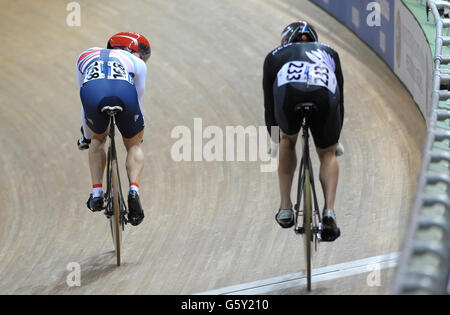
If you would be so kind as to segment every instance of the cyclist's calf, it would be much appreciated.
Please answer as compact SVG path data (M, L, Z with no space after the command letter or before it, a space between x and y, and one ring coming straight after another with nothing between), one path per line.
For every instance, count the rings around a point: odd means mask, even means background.
M298 134L294 135L288 135L286 134L282 131L280 131L281 142L282 140L287 141L288 143L291 148L295 149L296 144L298 139Z
M337 144L338 145L337 143L336 145L334 145L324 149L318 148L316 148L316 150L318 154L319 158L321 161L329 155L337 156L336 155Z
M339 167L336 156L336 149L337 145L335 145L325 149L316 149L318 153L321 165L320 166L320 173L319 177L321 182L324 194L325 203L324 208L334 210L334 206L335 202L337 187L339 175Z
M145 156L142 149L142 141L144 133L144 129L142 131L132 138L129 139L123 138L123 141L128 153L127 152L126 166L129 179L131 183L140 183L142 173L144 165Z
M123 142L127 150L128 152L130 148L134 146L140 146L142 143L143 142L144 130L143 130L133 137L128 139L129 138L123 138Z

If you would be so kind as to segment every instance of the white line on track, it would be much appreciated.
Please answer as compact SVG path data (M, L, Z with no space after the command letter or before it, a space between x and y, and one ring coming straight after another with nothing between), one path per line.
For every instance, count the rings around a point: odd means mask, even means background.
M395 253L387 254L335 265L320 268L312 270L312 282L316 283L360 274L369 273L375 270L381 270L396 267L400 253ZM196 295L258 295L279 290L302 286L306 286L306 276L304 272L299 273L290 274L273 278L223 288L199 293Z

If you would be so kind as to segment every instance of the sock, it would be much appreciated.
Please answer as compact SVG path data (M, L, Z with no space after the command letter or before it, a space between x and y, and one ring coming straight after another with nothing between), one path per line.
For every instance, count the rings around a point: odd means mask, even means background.
M336 220L336 216L334 211L332 210L326 209L325 211L324 209L323 216L327 216L333 218L335 222Z
M93 185L93 198L103 197L104 196L104 192L103 189L102 184L98 184L100 185Z
M139 188L140 188L138 184L136 183L131 183L130 186L130 190L129 192L135 191L136 192L139 194Z

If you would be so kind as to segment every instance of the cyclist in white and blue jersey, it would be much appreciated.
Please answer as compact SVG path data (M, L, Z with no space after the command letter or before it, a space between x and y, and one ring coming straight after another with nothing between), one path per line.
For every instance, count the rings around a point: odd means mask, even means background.
M124 110L116 116L117 127L122 135L124 144L127 150L126 166L130 185L128 197L128 205L129 209L128 220L132 225L137 226L143 221L144 215L139 196L139 185L144 165L144 156L141 146L144 133L145 124L142 106L142 100L145 88L147 68L145 63L151 55L151 49L148 40L140 34L124 32L112 36L108 42L107 49L93 48L84 51L77 60L77 77L82 105L82 122L83 138L78 141L79 149L89 149L89 161L93 190L87 203L88 208L95 212L102 211L104 207L103 174L106 161L106 154L104 146L106 141L109 118L106 113L101 113L101 108L105 106L121 106Z

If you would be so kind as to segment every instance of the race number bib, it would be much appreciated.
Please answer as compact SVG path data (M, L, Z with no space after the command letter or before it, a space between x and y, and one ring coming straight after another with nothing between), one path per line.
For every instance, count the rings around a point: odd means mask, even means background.
M337 81L335 73L329 69L328 65L321 63L312 63L300 61L292 61L285 64L278 73L278 87L291 83L302 83L313 86L319 86L324 87L331 91L334 95L336 91Z
M117 62L111 61L108 62L108 66L110 69L108 79L123 80L128 81L129 79L129 74L125 67L121 64Z
M102 79L106 78L105 77L105 75L102 70L103 68L103 61L96 61L90 65L86 71L85 80L84 78L83 84L93 80Z
M293 62L286 63L278 73L278 87L290 83L306 83L308 79L308 72L310 64L308 62L292 61Z
M121 64L117 62L113 61L108 61L107 67L104 67L104 62L100 60L94 62L88 67L83 84L93 80L104 79L106 78L110 80L122 80L127 81L133 84L133 79L129 74L126 68Z
M311 67L310 74L308 80L309 85L321 86L326 88L335 94L337 85L337 81L335 73L328 68L325 64L313 64Z

